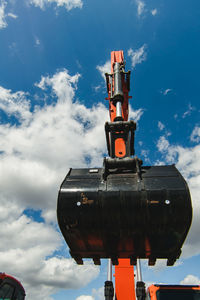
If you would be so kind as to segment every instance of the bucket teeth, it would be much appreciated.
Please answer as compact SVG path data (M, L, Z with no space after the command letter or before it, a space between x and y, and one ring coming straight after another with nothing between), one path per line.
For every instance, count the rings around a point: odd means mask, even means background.
M137 262L137 258L133 256L134 257L130 257L130 265L132 265L136 266Z
M119 263L118 258L114 256L115 257L111 257L112 264L114 265L118 265Z
M154 266L156 262L156 258L154 258L150 257L148 263L149 266Z
M98 257L94 258L93 257L93 261L95 265L101 265L101 261L100 258L96 258Z

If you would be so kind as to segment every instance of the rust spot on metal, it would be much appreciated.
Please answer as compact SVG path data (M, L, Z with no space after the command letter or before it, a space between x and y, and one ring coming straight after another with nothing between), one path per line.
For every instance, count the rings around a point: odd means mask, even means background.
M84 193L81 193L81 197L82 199L81 203L84 204L89 204L90 205L94 203L94 200L89 200L87 197Z
M151 204L159 204L159 201L157 200L149 200L148 202Z

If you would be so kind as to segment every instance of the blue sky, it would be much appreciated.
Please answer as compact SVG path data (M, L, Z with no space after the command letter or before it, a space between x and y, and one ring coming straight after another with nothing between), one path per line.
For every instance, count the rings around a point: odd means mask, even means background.
M99 269L88 260L84 267L77 266L69 256L68 250L58 229L56 219L56 205L58 188L69 167L100 166L106 151L104 131L104 122L109 119L105 83L102 74L109 70L110 52L114 50L123 50L126 61L126 69L132 70L131 83L130 117L138 121L135 142L136 153L147 165L175 163L188 182L192 196L194 212L193 224L183 249L181 258L174 267L165 267L164 261L159 261L155 268L149 268L144 260L142 266L144 279L148 284L152 282L200 284L200 239L199 219L200 199L200 118L199 90L200 50L200 2L195 0L191 3L185 0L180 1L111 0L107 1L77 0L0 0L0 156L0 185L1 195L0 202L1 270L15 276L21 280L27 292L27 299L34 300L38 298L46 300L68 299L73 300L102 300L103 285L106 278L106 260Z

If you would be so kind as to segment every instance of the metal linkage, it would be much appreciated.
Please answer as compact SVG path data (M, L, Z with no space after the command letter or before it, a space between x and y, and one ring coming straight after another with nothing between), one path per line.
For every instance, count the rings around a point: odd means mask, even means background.
M136 123L132 120L128 121L105 122L105 129L107 145L108 152L109 156L113 158L118 156L119 157L123 156L124 157L129 157L133 155L134 155L134 136L136 128ZM122 150L123 154L120 155L117 150L119 150L117 148L116 141L120 139L121 139L121 144L123 139L124 149L122 146Z
M115 103L116 107L116 116L114 120L115 121L123 121L122 112L122 104L124 100L124 97L122 83L122 64L117 62L114 65L114 93L112 101Z
M136 270L137 281L142 281L142 279L141 266L140 259L137 259Z
M141 269L140 259L137 259L136 272L137 276L136 291L136 296L138 300L145 300L146 294L145 284L142 280L142 276Z
M143 161L142 160L135 156L136 157L127 157L122 159L118 158L106 158L105 156L103 163L103 179L106 180L107 176L110 174L123 172L123 170L127 170L125 171L131 170L132 172L137 174L139 179L141 179L141 167L143 163ZM132 262L132 264L134 264L135 258L133 257L134 258L130 258Z
M114 289L112 279L112 263L111 259L108 259L108 268L107 277L107 281L105 281L104 288L104 292L105 300L113 300L114 293Z
M113 300L114 292L113 282L111 281L105 281L104 288L104 292L105 300Z
M107 279L108 281L112 281L112 263L111 259L108 259L108 266Z

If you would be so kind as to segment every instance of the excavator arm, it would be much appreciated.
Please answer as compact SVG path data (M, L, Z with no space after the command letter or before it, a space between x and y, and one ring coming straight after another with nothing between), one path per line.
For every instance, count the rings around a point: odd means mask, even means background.
M125 72L125 65L122 51L113 51L111 55L111 73L106 75L107 81L110 116L111 120L105 124L105 130L109 157L104 157L103 168L70 169L61 186L58 197L57 213L60 229L70 249L70 253L77 263L83 264L83 258L92 258L95 264L100 264L100 258L111 258L113 264L117 266L119 258L128 258L134 266L137 258L147 258L150 265L154 265L157 258L167 258L167 264L172 266L180 255L182 246L190 226L192 218L192 206L188 186L184 179L174 165L164 166L143 166L142 160L134 155L134 132L136 128L135 122L128 119L128 107L130 80L130 72Z
M167 266L173 265L181 253L181 249L190 227L192 218L192 208L189 190L186 182L174 165L152 166L144 166L142 160L134 155L134 135L136 128L135 122L128 119L130 80L130 71L126 72L123 51L112 51L111 56L111 72L106 75L110 117L110 121L105 123L105 131L108 153L108 157L103 158L103 168L70 169L61 185L58 196L57 215L60 229L70 249L70 254L78 264L83 264L83 258L91 258L98 266L103 258L109 258L111 264L115 265L116 294L117 300L135 300L133 265L141 258L148 259L150 265L154 265L158 258L167 259ZM106 300L113 296L113 286L108 279L106 289ZM137 290L140 300L143 296L144 286L140 283ZM122 288L123 281L126 277L126 287Z

